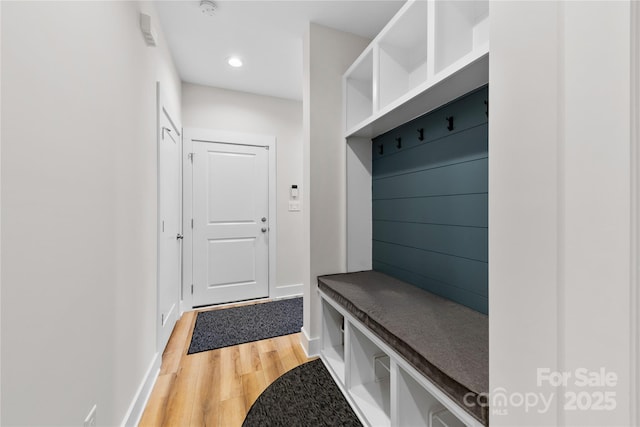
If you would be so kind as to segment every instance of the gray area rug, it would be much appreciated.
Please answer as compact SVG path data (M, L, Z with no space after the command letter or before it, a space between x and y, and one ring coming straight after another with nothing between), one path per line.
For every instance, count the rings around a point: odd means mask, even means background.
M300 332L303 322L303 301L301 297L225 309L202 312L198 313L190 346L187 354L191 354L289 334Z
M243 423L243 427L274 426L358 426L362 425L320 359L318 359L299 366L284 374L274 382L259 396L250 409Z

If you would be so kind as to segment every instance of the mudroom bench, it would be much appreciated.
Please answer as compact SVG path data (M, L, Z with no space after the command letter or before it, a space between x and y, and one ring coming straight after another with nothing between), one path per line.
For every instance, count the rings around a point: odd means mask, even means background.
M477 404L479 394L488 392L488 316L376 271L361 272L323 276L317 278L322 307L321 358L363 423L374 426L475 426L488 425L488 409Z

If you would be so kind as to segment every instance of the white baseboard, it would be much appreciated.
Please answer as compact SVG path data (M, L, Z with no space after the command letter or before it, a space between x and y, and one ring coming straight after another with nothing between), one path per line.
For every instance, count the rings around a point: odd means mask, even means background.
M314 357L320 355L320 341L319 337L310 338L307 332L303 326L301 329L302 334L301 337L301 345L307 357Z
M276 299L292 297L303 296L303 284L294 284L290 285L279 286L273 289L272 294L269 298Z
M122 427L134 427L138 425L149 398L154 385L160 371L161 361L161 354L156 352L144 377L124 418L121 424Z
M184 299L180 301L180 317L187 311L193 310L192 309L192 308L189 301L189 303L186 303L188 302Z

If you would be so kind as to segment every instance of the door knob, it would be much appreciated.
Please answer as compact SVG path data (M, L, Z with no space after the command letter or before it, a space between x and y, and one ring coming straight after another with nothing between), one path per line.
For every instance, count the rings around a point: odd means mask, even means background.
M267 221L267 218L266 217L262 217L261 221L263 222L263 223Z
M176 237L178 240L184 239L183 238L184 236L183 235L178 233Z
M266 227L262 227L261 231L264 233L268 230L267 229Z

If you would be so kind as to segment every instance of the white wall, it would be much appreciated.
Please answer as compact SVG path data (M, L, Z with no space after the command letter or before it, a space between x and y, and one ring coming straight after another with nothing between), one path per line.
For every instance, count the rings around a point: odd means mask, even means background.
M632 425L632 407L638 403L630 393L634 360L631 346L633 313L630 302L635 284L631 279L631 182L630 155L633 143L630 137L630 2L491 2L490 118L489 224L490 389L504 388L508 397L516 393L543 393L554 398L551 408L542 414L540 405L530 409L508 405L505 414L492 413L491 425ZM614 392L615 410L565 410L565 392L587 394L586 399L598 400L597 392ZM576 370L582 367L593 372L602 368L618 376L615 387L588 387L576 385ZM537 368L570 373L566 387L538 386Z
M153 11L152 4L132 2L3 2L2 7L2 219L2 380L2 425L79 425L96 402L98 425L113 425L121 423L155 355L156 319L156 80L160 80L176 112L180 109L180 84L162 39L156 48L147 48L139 28L139 10Z
M305 263L304 337L303 342L308 353L317 351L309 341L317 340L320 330L320 303L317 291L317 275L346 272L346 145L343 133L342 94L342 75L369 43L367 39L311 23L305 36L303 52L304 70L303 104L304 114L304 145L303 152L305 181L304 204L308 208L305 212L305 243L309 256Z
M291 185L298 185L301 194L305 192L302 182L302 104L298 101L246 93L192 84L184 83L182 87L182 104L183 126L269 135L277 137L277 153L277 213L276 286L280 295L285 295L289 292L301 292L303 280L303 225L302 212L289 212L288 207Z

